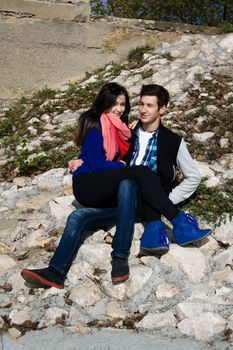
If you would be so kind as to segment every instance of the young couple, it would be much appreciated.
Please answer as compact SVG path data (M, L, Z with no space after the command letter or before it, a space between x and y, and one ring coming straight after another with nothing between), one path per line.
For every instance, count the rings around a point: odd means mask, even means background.
M211 233L211 229L199 229L196 219L191 215L178 209L176 205L191 196L198 186L201 179L197 168L182 138L165 127L161 121L162 115L166 113L169 100L169 92L161 86L155 84L145 85L141 88L139 111L139 122L131 134L128 128L128 115L130 111L130 104L128 94L124 87L116 83L108 83L102 87L91 108L79 118L76 139L77 145L81 147L80 157L69 162L73 175L73 192L77 201L87 207L74 210L68 218L63 235L47 268L37 269L23 269L21 275L27 281L42 287L52 287L63 288L65 279L67 274L80 246L89 232L116 223L116 230L112 244L112 283L117 284L126 281L129 277L128 259L133 236L136 213L140 208L141 220L145 222L145 227L141 240L141 251L160 255L166 253L169 249L169 242L161 215L167 218L173 225L173 235L177 244L183 246L202 239ZM183 179L179 184L176 179L176 172L177 166L183 175Z

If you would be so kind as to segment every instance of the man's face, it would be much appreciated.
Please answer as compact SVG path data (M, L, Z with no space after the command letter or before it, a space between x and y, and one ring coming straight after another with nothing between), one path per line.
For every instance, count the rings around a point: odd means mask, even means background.
M155 122L160 116L158 104L158 100L156 96L142 96L140 100L139 111L140 116L139 117L142 123L151 124Z

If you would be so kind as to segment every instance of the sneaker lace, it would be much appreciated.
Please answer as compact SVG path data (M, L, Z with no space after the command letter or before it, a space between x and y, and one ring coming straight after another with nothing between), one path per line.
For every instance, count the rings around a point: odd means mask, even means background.
M194 216L188 213L185 213L185 215L188 221L196 227L199 228L197 220Z
M170 243L167 236L166 232L163 227L162 229L161 227L160 232L160 237L161 241L164 245L168 245Z

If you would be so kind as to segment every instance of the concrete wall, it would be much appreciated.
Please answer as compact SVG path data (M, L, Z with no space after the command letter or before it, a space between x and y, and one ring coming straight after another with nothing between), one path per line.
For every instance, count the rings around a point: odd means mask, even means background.
M79 22L85 22L89 20L90 12L90 4L89 0L72 0L72 4L68 3L68 0L56 0L46 1L24 0L0 0L0 11L8 11L26 13L31 14L36 17L41 18L54 19L71 20L75 20Z

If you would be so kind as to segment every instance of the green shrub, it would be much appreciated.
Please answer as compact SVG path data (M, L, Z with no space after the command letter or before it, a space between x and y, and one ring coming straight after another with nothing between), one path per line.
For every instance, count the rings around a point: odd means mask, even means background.
M146 45L147 46L139 46L134 49L131 49L127 57L129 64L129 68L136 68L141 66L145 64L146 63L144 59L143 58L144 53L149 52L147 51L151 50L151 47Z
M219 224L224 220L227 214L229 214L231 220L233 217L233 179L229 179L221 188L217 187L213 187L209 188L203 182L200 186L197 192L196 196L194 200L190 201L187 207L193 214L203 218L209 222Z
M233 23L225 21L226 22L221 23L219 27L220 28L220 32L223 33L228 33L233 32Z

